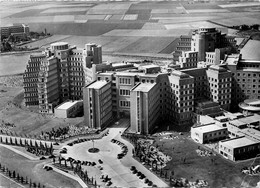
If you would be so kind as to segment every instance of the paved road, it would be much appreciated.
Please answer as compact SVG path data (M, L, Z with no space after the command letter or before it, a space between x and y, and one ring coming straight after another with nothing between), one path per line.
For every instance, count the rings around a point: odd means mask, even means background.
M109 128L109 132L108 136L106 136L99 140L95 140L94 145L96 147L100 149L100 152L96 153L89 153L88 150L89 148L93 147L93 142L91 141L85 142L71 146L63 146L67 148L67 154L63 154L64 158L71 157L78 160L85 161L95 161L98 165L95 166L102 166L104 170L100 170L96 167L83 166L88 172L89 177L96 179L98 185L104 186L104 182L101 181L100 176L103 175L107 175L111 178L113 183L112 186L125 187L147 187L147 184L144 183L144 180L140 180L136 175L131 173L130 168L133 165L155 184L159 187L168 187L167 184L160 179L155 175L148 170L141 164L132 157L132 150L133 146L127 141L122 139L121 135L126 128L120 128L120 126L117 128ZM121 147L116 144L110 141L114 138L124 143L128 148L128 152L126 156L121 160L117 159L117 154L121 153ZM122 120L118 123L123 124L129 123L129 120ZM98 159L101 159L104 163L99 165Z

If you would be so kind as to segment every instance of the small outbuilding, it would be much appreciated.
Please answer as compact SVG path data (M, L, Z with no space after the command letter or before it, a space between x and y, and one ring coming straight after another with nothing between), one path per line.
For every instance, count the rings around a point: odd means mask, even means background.
M76 116L78 114L83 111L83 101L81 100L77 101L67 101L59 105L54 109L55 117L62 118L72 118Z

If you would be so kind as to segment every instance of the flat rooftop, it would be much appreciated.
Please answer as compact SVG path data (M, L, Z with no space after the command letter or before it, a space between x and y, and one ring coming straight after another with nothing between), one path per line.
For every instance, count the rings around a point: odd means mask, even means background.
M203 133L213 132L216 131L220 130L227 129L226 127L222 127L215 124L210 124L208 125L204 125L196 127L192 127L197 130L198 130Z
M102 88L104 86L109 82L106 81L96 81L91 84L87 86L87 88L98 89Z
M201 124L211 124L215 123L214 117L213 119L212 117L205 115L199 115L199 119Z
M80 101L67 101L69 102L65 102L61 104L61 105L56 108L57 109L65 110L68 109Z
M251 145L254 144L258 143L257 142L250 139L246 137L238 137L233 139L222 141L221 141L223 144L231 148L238 148Z
M248 124L239 120L233 120L229 122L231 124L237 127L240 127L246 125Z
M133 91L138 91L147 92L151 90L156 84L154 83L142 83L140 84L133 89Z
M260 122L260 115L256 114L252 115L254 116L250 116L244 117L239 119L239 121L243 122L247 124L255 123Z

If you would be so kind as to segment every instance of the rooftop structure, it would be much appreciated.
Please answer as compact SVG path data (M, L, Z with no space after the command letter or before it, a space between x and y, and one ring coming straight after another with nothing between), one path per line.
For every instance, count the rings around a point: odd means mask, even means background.
M151 90L155 85L155 83L142 83L138 85L131 90L136 91L138 91L147 92Z
M69 101L65 102L58 106L57 106L56 110L57 109L65 110L70 108L78 102L79 101Z
M204 125L194 127L192 127L198 131L205 133L212 132L220 130L227 129L225 128L215 124L214 122L214 124L210 124Z
M249 40L241 50L240 53L242 55L242 59L253 60L260 60L260 54L259 50L260 48L260 41L256 40Z
M260 115L260 99L248 99L243 102L239 103L239 107L243 113L259 113Z
M94 82L88 85L88 88L96 89L100 89L101 88L108 83L105 81L97 81L95 82Z
M222 141L220 142L225 143L226 146L230 146L228 147L235 149L233 148L237 148L249 146L253 144L257 144L257 142L250 139L246 137L239 137L235 138L227 140Z

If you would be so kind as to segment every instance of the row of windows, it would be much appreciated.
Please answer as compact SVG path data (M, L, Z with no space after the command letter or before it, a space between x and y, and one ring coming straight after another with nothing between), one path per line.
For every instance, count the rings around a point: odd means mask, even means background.
M120 84L131 85L131 82L130 78L119 78L119 82Z
M237 73L238 78L239 76L248 77L257 77L257 75L260 76L260 74L252 73Z
M120 107L130 107L130 101L120 101L119 105L120 103Z
M130 96L130 90L120 89L119 91L119 95L122 96Z

